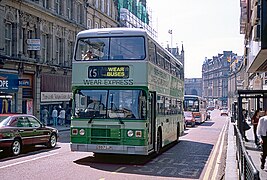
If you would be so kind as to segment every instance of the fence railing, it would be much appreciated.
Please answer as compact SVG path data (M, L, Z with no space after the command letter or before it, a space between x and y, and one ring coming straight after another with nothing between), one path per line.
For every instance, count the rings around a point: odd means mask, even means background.
M234 132L236 139L236 144L237 150L236 155L239 173L239 179L244 180L260 180L259 173L259 172L256 168L251 158L248 154L245 147L244 143L242 139L242 136L239 130L235 124L234 127Z

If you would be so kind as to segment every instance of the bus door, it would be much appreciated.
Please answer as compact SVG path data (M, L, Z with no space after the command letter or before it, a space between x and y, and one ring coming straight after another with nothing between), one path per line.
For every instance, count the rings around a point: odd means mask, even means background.
M148 128L148 132L149 150L154 150L155 148L155 142L156 130L155 132L156 126L156 93L154 92L149 92L148 103L148 119L149 123Z

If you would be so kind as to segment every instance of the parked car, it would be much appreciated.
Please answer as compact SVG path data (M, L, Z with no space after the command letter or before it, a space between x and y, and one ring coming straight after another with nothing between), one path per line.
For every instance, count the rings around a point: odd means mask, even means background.
M188 111L185 111L184 114L184 119L186 126L191 125L189 126L194 127L196 122L194 121L196 121L194 117L192 112Z
M221 116L225 115L228 116L228 108L222 108L220 112Z
M14 155L19 155L23 147L29 145L34 145L41 144L45 145L50 148L54 148L56 146L58 138L58 130L54 128L46 126L39 121L36 117L32 115L22 114L0 114L0 150L8 150Z

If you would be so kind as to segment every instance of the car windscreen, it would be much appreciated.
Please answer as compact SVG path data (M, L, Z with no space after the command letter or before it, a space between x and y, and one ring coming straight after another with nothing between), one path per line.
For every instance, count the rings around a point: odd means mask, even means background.
M7 125L5 124L9 121L10 117L11 116L0 116L0 126L2 126Z

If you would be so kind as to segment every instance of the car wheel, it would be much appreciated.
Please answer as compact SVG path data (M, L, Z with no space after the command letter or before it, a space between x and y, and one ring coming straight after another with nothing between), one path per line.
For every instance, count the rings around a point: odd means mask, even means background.
M11 151L12 155L16 156L20 154L21 153L22 145L21 141L19 139L15 139L12 144L11 147Z
M47 144L48 147L50 148L54 148L56 146L57 142L57 137L55 133L54 133L52 134L51 134L50 138Z

